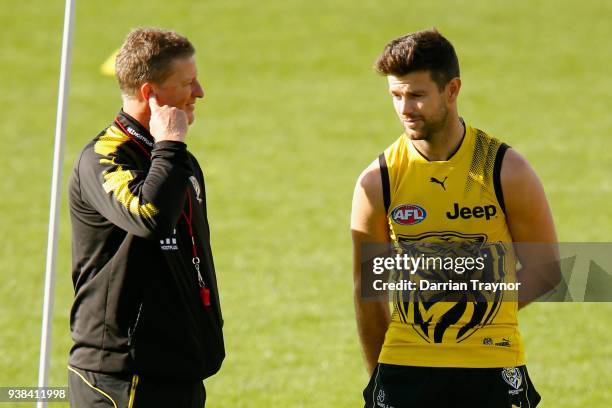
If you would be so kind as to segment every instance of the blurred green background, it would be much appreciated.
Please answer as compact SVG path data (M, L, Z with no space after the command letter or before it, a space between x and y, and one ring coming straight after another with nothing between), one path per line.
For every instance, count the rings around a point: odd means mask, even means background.
M210 222L226 323L227 357L220 374L207 381L209 407L361 407L361 391L367 381L360 354L353 316L349 215L353 186L359 172L402 132L394 113L384 79L373 73L372 63L389 40L408 32L435 26L453 42L460 58L463 85L458 108L466 121L508 142L529 159L544 183L562 241L610 241L612 185L612 81L609 74L612 63L612 3L607 1L506 1L498 0L419 2L391 1L163 1L110 1L77 2L53 331L51 385L66 386L66 364L70 341L68 316L73 294L70 276L70 241L66 186L74 159L82 147L110 122L121 105L115 79L100 75L100 65L119 46L129 29L146 24L176 29L194 41L205 98L196 108L197 119L188 136L189 149L198 157L206 175ZM35 386L37 374L53 142L64 2L34 0L3 4L0 16L3 43L0 52L2 102L0 132L5 148L0 165L0 225L3 237L0 247L0 386ZM532 379L543 396L542 407L609 407L612 400L611 304L534 304L520 314Z

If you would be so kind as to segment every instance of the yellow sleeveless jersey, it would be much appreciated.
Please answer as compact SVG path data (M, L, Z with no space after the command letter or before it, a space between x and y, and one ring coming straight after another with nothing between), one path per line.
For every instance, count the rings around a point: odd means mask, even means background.
M466 124L464 138L457 152L446 161L429 161L418 152L406 135L402 136L379 157L383 182L383 192L392 241L397 248L420 248L424 254L437 247L440 252L452 252L466 243L488 252L499 281L516 282L516 263L506 220L499 178L503 156L508 146L489 136L485 133ZM380 363L413 366L490 368L525 365L524 348L517 321L518 304L500 292L493 296L490 292L486 302L473 302L474 298L423 298L412 292L408 293L394 293L392 317L379 358Z

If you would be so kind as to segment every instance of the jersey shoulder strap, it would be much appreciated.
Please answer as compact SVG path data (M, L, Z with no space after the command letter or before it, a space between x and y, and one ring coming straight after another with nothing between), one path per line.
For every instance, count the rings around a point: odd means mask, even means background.
M501 167L506 151L510 146L505 143L501 143L496 154L493 169L493 184L496 196L499 206L505 214L505 206L502 188L501 185Z
M379 155L379 163L381 176L384 206L385 210L385 214L388 214L391 199L390 194L390 186L389 173L386 160L384 152Z

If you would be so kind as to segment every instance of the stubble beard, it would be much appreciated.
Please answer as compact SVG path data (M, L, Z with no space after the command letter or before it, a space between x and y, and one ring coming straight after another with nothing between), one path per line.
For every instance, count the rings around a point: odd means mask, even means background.
M411 140L421 140L430 142L436 134L437 135L446 125L449 113L446 106L442 105L437 115L433 119L428 119L422 116L423 125L421 128L416 130L404 125L405 132Z

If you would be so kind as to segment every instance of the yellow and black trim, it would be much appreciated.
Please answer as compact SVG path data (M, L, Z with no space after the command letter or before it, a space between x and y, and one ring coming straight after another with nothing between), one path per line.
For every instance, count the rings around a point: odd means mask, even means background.
M139 382L139 376L137 375L133 375L132 378L128 403L128 408L133 408L136 394L136 390Z
M465 190L466 194L474 187L479 187L483 192L491 183L491 179L498 151L502 143L494 138L490 137L484 132L475 128L475 133L474 149Z
M118 408L118 406L114 399L107 393L91 384L83 375L72 367L68 365L68 370L76 374L86 385L102 395L109 400L112 404L114 408Z
M105 171L103 175L105 181L103 185L104 190L108 193L112 193L118 202L122 204L129 212L140 217L151 219L160 212L152 203L141 204L139 197L135 195L130 188L130 182L135 178L129 170L124 170L121 165L117 165L114 156L119 147L130 140L129 136L124 133L115 126L110 126L94 145L94 152L102 156L99 160L100 164L113 166L109 170Z
M129 136L124 133L114 126L109 126L104 133L98 139L94 146L94 152L100 155L105 157L109 156L117 151L120 146L130 140Z
M138 196L134 195L129 186L130 183L134 178L132 174L129 170L124 170L121 166L117 166L114 170L105 172L104 175L105 182L103 185L104 190L108 193L112 193L121 204L133 214L141 217L151 219L160 212L152 203L141 204Z

